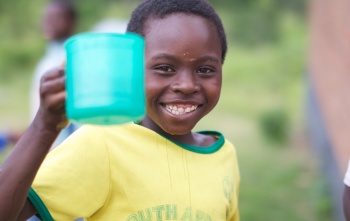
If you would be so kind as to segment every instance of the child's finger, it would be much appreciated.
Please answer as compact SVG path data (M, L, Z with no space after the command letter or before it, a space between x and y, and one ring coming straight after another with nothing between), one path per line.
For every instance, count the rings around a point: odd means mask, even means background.
M56 78L60 77L65 75L65 71L64 68L60 67L56 67L51 69L50 69L44 73L44 74L41 79L41 81L46 81Z
M55 93L60 91L64 91L65 89L65 78L64 76L60 76L62 77L55 78L48 80L44 81L44 79L41 83L40 90L40 94L43 95L51 93Z
M56 111L63 107L64 107L65 103L66 94L65 91L60 91L62 92L51 94L49 95L44 97L42 100L43 103L46 108L47 109L52 111Z

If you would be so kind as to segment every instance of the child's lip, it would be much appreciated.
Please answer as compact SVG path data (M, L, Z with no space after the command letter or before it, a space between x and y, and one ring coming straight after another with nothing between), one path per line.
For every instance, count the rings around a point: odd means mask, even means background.
M198 99L167 99L160 102L161 104L165 106L166 105L171 105L176 106L174 105L181 106L188 106L190 105L199 106L203 103L203 99L202 99L196 98Z

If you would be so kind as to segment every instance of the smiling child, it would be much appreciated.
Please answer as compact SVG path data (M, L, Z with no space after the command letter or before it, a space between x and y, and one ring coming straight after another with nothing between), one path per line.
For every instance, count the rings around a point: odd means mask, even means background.
M127 31L142 35L146 41L145 52L146 104L147 114L140 122L109 126L84 125L57 148L48 154L51 145L58 134L57 126L64 120L65 86L64 69L56 68L47 72L41 80L41 104L36 117L11 154L1 168L0 179L0 208L0 220L22 220L36 213L44 220L72 220L82 217L88 220L123 220L127 221L150 220L198 220L239 221L238 202L239 174L234 146L220 132L212 131L192 132L196 124L216 106L220 96L222 80L222 68L227 48L225 32L219 17L210 4L205 0L145 0L135 9L131 17Z

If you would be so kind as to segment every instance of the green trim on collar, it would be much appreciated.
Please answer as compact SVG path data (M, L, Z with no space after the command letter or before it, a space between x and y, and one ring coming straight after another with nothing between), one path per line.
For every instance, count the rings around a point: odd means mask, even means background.
M224 137L220 132L214 131L199 131L198 133L202 134L211 135L215 136L217 139L217 141L213 144L209 146L204 147L200 146L197 146L186 144L181 143L173 141L165 137L165 138L178 145L190 151L202 154L210 154L215 152L219 150L223 145L225 141Z
M151 131L155 133L156 133L166 139L187 150L198 153L203 154L209 154L213 153L217 151L222 147L225 142L225 140L224 135L217 131L198 131L197 133L203 134L206 135L211 135L217 138L217 141L213 144L212 145L203 147L204 146L197 146L176 142L152 130ZM148 130L150 130L149 128L145 127L140 124L141 121L133 121L134 124L142 127Z
M39 214L41 220L46 221L54 221L54 220L46 207L38 195L34 190L35 189L30 188L28 196L28 198L33 205L36 209Z

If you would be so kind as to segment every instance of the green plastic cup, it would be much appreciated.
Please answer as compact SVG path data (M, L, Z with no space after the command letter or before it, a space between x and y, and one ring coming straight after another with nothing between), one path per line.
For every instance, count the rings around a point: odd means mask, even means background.
M105 125L118 124L140 120L145 114L145 109L144 52L145 44L144 40L141 36L131 33L122 34L112 33L83 33L74 36L68 39L65 44L66 54L66 88L67 92L66 105L67 118L80 123Z

